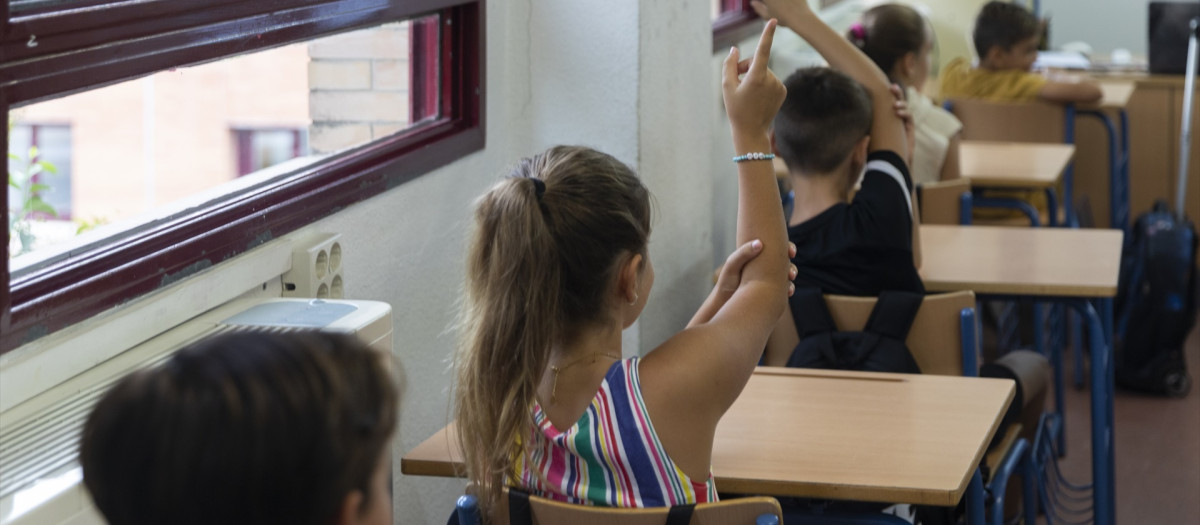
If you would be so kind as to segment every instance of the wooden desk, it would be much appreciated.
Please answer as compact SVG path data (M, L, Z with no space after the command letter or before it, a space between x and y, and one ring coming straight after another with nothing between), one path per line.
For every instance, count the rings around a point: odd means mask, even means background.
M928 292L972 290L979 294L1086 297L1102 298L1114 296L1116 292L1123 235L1119 230L922 225L920 231L922 258L921 276Z
M712 462L718 490L727 492L954 506L960 500L1016 389L1011 381L964 377L808 370L760 367L717 427Z
M976 141L961 141L959 153L962 177L971 180L973 185L984 187L1041 189L1056 187L1064 170L1070 164L1075 152L1075 145L1065 144Z
M770 368L759 368L717 428L712 461L718 491L727 492L952 506L958 503L1016 389L1011 380ZM401 457L401 472L408 475L456 476L461 462L453 437L452 424Z
M1079 107L1089 109L1116 109L1118 110L1126 108L1137 87L1137 83L1129 80L1117 80L1096 78L1103 94L1101 100L1092 104L1084 104Z
M1076 311L1086 324L1092 365L1090 372L1093 497L1097 525L1111 525L1115 511L1115 497L1113 431L1113 373L1112 369L1113 299L1117 289L1123 232L1119 230L1026 228L1007 228L976 226L931 226L921 226L920 236L923 259L921 274L928 291L974 290L979 297L1023 297L1064 304ZM1060 347L1051 344L1050 352L1055 376L1055 403L1058 414L1063 415L1063 362Z

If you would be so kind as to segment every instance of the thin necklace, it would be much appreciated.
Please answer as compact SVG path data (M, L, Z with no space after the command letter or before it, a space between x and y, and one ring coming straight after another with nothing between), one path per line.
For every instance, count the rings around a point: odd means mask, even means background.
M622 359L620 355L615 355L599 352L594 352L589 355L586 355L576 359L560 367L560 366L551 365L550 367L554 375L552 387L551 404L556 402L557 383L560 372L583 361L585 359L591 356L592 360L591 363L595 363L596 358L599 356L603 356L618 360Z

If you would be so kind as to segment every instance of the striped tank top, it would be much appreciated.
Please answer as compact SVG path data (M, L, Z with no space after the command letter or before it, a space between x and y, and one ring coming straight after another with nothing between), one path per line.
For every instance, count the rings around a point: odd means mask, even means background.
M657 507L717 501L717 496L710 472L706 481L694 481L674 464L661 445L642 399L638 368L639 359L635 357L614 363L605 376L591 404L576 423L562 432L555 428L536 401L532 408L536 429L531 437L532 450L522 454L515 464L517 485L533 494L560 501L619 507Z

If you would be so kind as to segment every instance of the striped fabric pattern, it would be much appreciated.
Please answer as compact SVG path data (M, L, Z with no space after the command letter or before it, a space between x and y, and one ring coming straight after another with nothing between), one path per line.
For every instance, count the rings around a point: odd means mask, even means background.
M658 439L642 401L637 357L614 363L607 373L592 403L576 423L564 431L556 429L536 402L532 408L537 430L532 437L532 451L521 456L516 463L516 483L531 494L566 502L622 507L657 507L717 501L717 496L710 471L707 481L696 482L678 468L666 453Z

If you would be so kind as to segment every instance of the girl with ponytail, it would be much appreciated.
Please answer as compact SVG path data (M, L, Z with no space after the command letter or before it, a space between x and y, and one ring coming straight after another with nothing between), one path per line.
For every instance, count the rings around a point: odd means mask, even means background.
M904 89L908 108L913 118L914 132L911 139L915 142L909 163L914 182L918 184L958 178L960 174L958 151L962 124L955 116L930 100L921 92L931 70L931 54L935 41L932 26L918 11L904 4L890 3L876 6L864 12L861 20L852 25L845 36L875 63L888 77L890 81Z
M650 194L630 168L609 155L583 147L558 146L523 161L478 201L467 264L467 283L461 323L462 340L456 354L455 417L460 448L486 520L507 485L561 501L614 506L647 507L713 501L716 497L709 466L715 426L749 379L774 324L783 311L793 276L779 198L769 157L768 128L785 95L782 85L766 68L775 22L768 22L753 59L739 62L736 48L725 62L724 97L739 163L738 250L731 255L712 293L686 328L641 358L622 359L621 332L636 321L647 301L655 277L648 250L651 220Z

